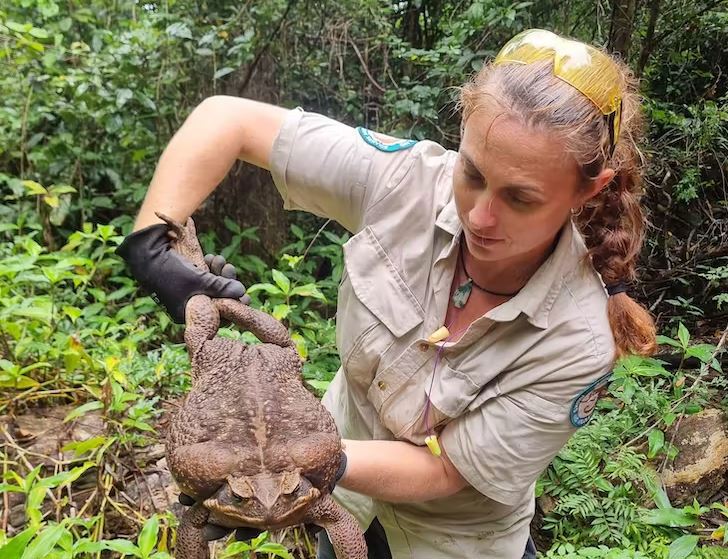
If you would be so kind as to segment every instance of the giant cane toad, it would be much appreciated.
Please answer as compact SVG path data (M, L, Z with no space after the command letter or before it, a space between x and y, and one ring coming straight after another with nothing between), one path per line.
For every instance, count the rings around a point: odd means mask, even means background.
M185 340L192 366L192 388L170 425L166 448L168 465L181 490L197 501L181 518L176 547L178 559L208 559L208 544L202 537L202 527L208 522L232 528L243 526L274 530L303 523L315 524L326 528L339 559L366 559L367 553L363 536L355 519L331 498L330 491L341 457L341 441L331 415L303 385L300 377L301 361L285 327L271 316L231 299L212 299L203 295L195 295L187 302ZM195 266L207 269L192 220L188 220L186 227L160 215L171 227L172 246ZM217 336L221 317L255 334L263 343L256 346Z

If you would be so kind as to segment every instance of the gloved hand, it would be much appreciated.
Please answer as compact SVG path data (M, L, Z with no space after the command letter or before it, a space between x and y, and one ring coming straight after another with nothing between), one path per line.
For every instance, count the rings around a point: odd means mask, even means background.
M202 294L218 298L241 299L243 303L249 302L249 298L242 299L245 294L245 287L235 279L235 269L220 256L206 258L213 272L203 271L189 262L172 249L168 235L169 226L165 224L155 224L128 235L116 251L127 263L132 274L143 287L154 293L176 323L184 323L186 302L195 294Z
M214 524L208 523L203 527L203 540L210 541L220 539L228 535L233 529ZM263 531L256 528L248 527L235 528L235 539L239 541L246 541L256 537ZM346 454L342 450L340 462L335 478L330 487L332 493L336 484L343 475L346 470L347 462ZM177 500L184 506L191 506L195 504L195 500L190 496L181 492ZM306 524L310 531L315 534L322 529L319 525Z

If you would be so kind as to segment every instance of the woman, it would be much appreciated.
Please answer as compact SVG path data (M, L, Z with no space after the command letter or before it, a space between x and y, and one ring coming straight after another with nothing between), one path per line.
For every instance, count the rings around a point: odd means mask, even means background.
M335 219L354 234L344 248L346 273L339 292L337 339L342 365L324 399L345 439L347 466L334 494L366 527L371 557L418 558L473 557L506 558L536 557L529 535L536 479L577 427L586 424L618 354L652 352L655 329L647 312L625 294L642 240L643 220L639 205L639 102L626 69L596 49L539 29L517 35L462 91L462 142L457 153L430 142L403 141L344 125L318 115L227 97L208 98L193 112L163 154L132 234L120 249L137 277L156 292L175 318L182 321L186 299L195 291L235 298L244 294L240 283L187 269L166 251L166 226L157 224L156 210L182 221L200 205L238 158L270 170L287 209L300 209ZM318 556L334 557L324 534ZM171 287L163 278L186 277Z

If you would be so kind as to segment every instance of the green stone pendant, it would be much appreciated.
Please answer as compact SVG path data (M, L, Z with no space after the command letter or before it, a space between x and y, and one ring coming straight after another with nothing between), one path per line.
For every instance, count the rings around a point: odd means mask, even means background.
M463 308L466 304L472 291L472 279L469 279L458 287L453 294L451 299L454 306L459 309Z

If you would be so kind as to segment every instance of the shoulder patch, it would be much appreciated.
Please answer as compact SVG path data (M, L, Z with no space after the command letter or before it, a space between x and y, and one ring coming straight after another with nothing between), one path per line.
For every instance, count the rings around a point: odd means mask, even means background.
M572 403L570 413L570 420L573 426L578 428L587 424L590 420L592 416L597 402L606 390L607 386L611 379L612 373L611 371L592 383L579 393Z
M409 149L415 145L418 141L410 139L408 140L403 140L382 134L374 132L362 127L357 127L356 130L365 142L379 150L385 152L395 152Z

